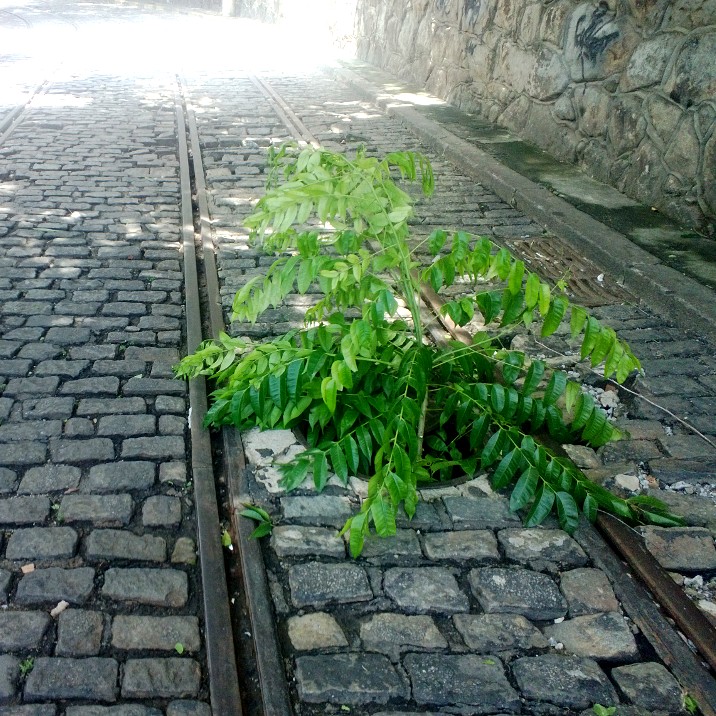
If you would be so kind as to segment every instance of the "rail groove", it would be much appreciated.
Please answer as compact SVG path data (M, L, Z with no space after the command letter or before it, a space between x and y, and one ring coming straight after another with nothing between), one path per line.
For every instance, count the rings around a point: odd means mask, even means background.
M205 637L212 709L214 716L238 716L242 713L225 570L213 466L211 437L202 424L207 408L206 384L204 378L195 378L189 383L190 405L191 459L196 507L198 544L204 603ZM180 164L182 232L184 261L187 337L187 350L193 353L202 340L202 322L196 254L195 234L185 109L178 94L175 101Z

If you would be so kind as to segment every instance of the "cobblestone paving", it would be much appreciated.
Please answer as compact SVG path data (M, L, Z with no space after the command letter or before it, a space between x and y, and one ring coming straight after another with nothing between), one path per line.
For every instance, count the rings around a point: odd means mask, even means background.
M196 562L194 513L187 459L185 385L173 379L171 368L183 351L183 279L180 250L179 182L174 109L175 77L166 73L138 75L106 72L88 61L87 71L68 66L37 100L0 149L0 637L0 711L4 714L129 715L209 713L200 613L201 593Z
M336 531L356 507L365 486L357 479L346 489L335 481L320 496L309 490L285 495L278 489L276 463L302 448L289 431L251 432L243 438L252 471L252 499L272 512L278 525L264 551L296 713L317 714L340 712L401 716L426 709L454 713L563 713L590 709L594 703L627 705L646 711L682 712L680 687L646 649L637 627L624 615L605 574L595 567L577 542L549 524L543 529L524 530L503 497L492 492L484 476L458 487L424 491L415 519L402 523L395 539L369 542L360 560L350 560ZM633 439L594 451L574 446L569 451L589 475L627 496L642 491L658 495L687 515L686 530L645 529L649 547L675 574L714 576L716 516L713 499L695 496L703 484L714 483L716 451L645 399L688 417L691 423L713 439L716 434L713 407L715 363L711 346L670 326L635 299L632 304L599 306L593 312L620 331L643 357L647 376L634 386L645 398L619 402L617 413ZM215 114L199 116L227 323L233 292L268 263L250 248L240 224L262 191L263 148L287 136L264 97L247 79L196 79L192 92L211 99ZM270 77L270 82L324 146L350 150L363 143L372 151L420 148L407 130L325 75ZM432 157L438 179L436 196L419 207L424 217L415 232L426 234L436 226L456 226L500 239L547 239L542 228L437 157ZM296 295L253 325L233 324L232 332L258 338L282 332L300 322L305 299ZM561 335L535 348L553 362L570 370L574 362L574 347ZM591 377L597 395L609 406L616 397ZM681 481L678 493L660 489Z
M179 200L173 101L177 82L161 57L150 72L64 72L0 148L0 650L0 713L12 716L147 716L209 713L190 484L186 466L186 398L183 385L171 379L170 367L183 351ZM526 532L482 477L458 487L426 491L413 522L403 522L396 540L370 542L360 560L349 560L336 530L355 508L363 483L284 495L277 491L274 461L298 449L292 433L246 435L247 454L254 468L253 497L280 521L265 550L278 626L296 713L406 714L410 712L563 714L617 701L648 711L681 712L680 689L645 649L634 625L623 614L607 580L575 541L551 526ZM271 107L245 72L188 73L189 94L196 103L225 310L237 288L271 262L249 247L241 223L263 188L265 148L289 136ZM715 451L649 402L637 399L621 410L633 439L598 451L573 450L576 460L595 477L624 491L655 490L688 513L688 530L646 530L651 548L670 569L689 578L714 576L714 506L696 494L716 473ZM596 309L643 354L647 377L638 390L715 436L716 367L712 348L668 325L637 302ZM351 149L364 142L373 151L419 147L406 129L321 73L272 77L273 83L324 145ZM499 239L544 237L542 228L434 156L439 193L422 207L424 233L434 225L458 226ZM253 326L233 325L232 332L264 338L302 320L305 299L297 296ZM559 335L544 350L571 350ZM83 11L72 9L66 17L78 22ZM59 614L50 611L63 600L70 605Z

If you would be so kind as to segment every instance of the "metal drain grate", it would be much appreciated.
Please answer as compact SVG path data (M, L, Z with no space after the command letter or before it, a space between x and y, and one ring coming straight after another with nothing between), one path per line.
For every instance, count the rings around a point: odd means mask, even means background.
M551 281L566 279L569 296L576 302L588 307L592 307L627 302L636 302L635 297L618 284L613 278L602 273L596 265L576 252L571 246L555 237L541 237L532 239L507 239L503 241L510 250L525 263L526 267L538 273L544 280Z

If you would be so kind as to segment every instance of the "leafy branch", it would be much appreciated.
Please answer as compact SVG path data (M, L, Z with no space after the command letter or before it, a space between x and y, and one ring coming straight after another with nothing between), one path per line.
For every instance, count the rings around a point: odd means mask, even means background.
M620 436L601 409L582 387L542 361L502 347L499 333L511 327L538 324L542 336L550 336L568 322L572 338L580 340L580 357L620 382L642 367L626 342L566 297L563 282L551 286L492 241L463 232L434 231L423 243L433 260L423 267L411 247L408 221L414 214L413 199L396 181L419 181L426 196L433 191L433 173L427 158L413 152L393 153L380 160L360 152L352 159L327 150L281 148L270 153L270 182L266 193L247 222L255 243L278 256L264 277L254 277L234 296L232 319L253 322L269 307L280 305L290 293L317 293L317 300L307 312L305 327L258 345L224 335L216 342L206 342L177 366L177 374L185 379L204 374L213 380L212 404L204 423L268 429L302 427L309 447L282 468L282 486L289 491L310 478L320 491L333 473L345 484L352 475L368 477L368 493L359 510L344 526L352 554L358 555L372 527L379 536L394 535L399 511L414 515L420 487L480 469L491 470L494 489L511 489L510 509L523 512L526 525L538 525L553 511L566 531L575 530L580 512L592 521L601 508L632 522L679 523L658 500L640 496L625 500L593 483L550 444L581 441L596 448ZM438 293L459 280L473 287L470 294L444 304L444 312L461 327L480 314L485 325L469 345L453 342L441 347L427 341L420 310L421 280ZM401 300L411 316L406 321L395 317ZM479 290L487 282L501 282L502 289Z

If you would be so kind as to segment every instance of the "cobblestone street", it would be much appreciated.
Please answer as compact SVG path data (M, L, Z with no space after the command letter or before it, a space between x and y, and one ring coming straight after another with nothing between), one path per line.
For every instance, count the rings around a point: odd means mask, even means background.
M173 377L172 367L186 352L182 196L176 116L184 101L196 118L224 320L232 334L266 339L302 324L307 297L295 295L252 325L230 322L233 293L272 262L249 245L243 222L264 189L267 148L292 136L253 74L261 72L323 147L351 152L363 144L372 154L413 148L429 155L436 175L436 195L419 203L415 233L422 237L439 227L456 227L534 252L561 243L557 236L455 165L332 69L309 69L312 56L278 58L259 24L151 6L35 3L0 11L0 716L210 716L213 698L203 597L214 586L201 583L186 385ZM286 496L278 486L277 462L303 448L290 430L241 435L247 462L245 498L263 507L275 518L273 535L261 541L275 632L254 637L277 640L283 670L273 675L291 703L288 713L410 716L429 713L566 715L617 704L617 714L684 713L684 685L659 661L579 529L573 539L551 524L527 530L483 474L461 485L423 491L414 520L402 520L395 539L369 541L360 559L352 560L337 532L367 492L364 481L332 482L321 495L303 488ZM568 445L569 454L588 476L623 495L656 495L687 519L685 528L644 527L646 546L716 622L716 360L712 343L623 286L599 264L583 260L594 315L616 329L642 359L646 374L619 395L594 379L595 393L631 437L597 450ZM535 346L554 364L571 370L578 359L567 331ZM15 110L41 82L47 82L20 114ZM185 49L201 41L201 59ZM236 587L234 611L243 596Z

